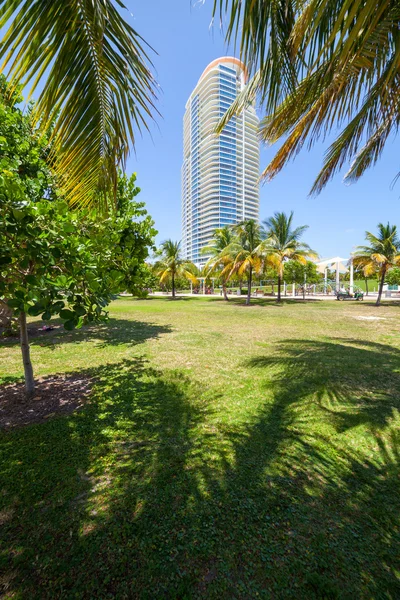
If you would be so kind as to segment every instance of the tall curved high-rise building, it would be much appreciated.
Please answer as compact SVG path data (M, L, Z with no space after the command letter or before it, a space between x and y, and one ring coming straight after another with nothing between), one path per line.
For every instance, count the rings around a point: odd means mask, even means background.
M250 106L243 111L241 115L233 117L219 136L214 133L215 128L220 119L246 84L247 78L246 68L241 61L232 57L223 57L212 61L204 71L186 104L184 119L184 154L182 170L182 248L185 258L203 266L207 258L199 251L212 240L214 230L225 225L237 223L245 219L259 219L259 143L257 135L258 120L254 106Z

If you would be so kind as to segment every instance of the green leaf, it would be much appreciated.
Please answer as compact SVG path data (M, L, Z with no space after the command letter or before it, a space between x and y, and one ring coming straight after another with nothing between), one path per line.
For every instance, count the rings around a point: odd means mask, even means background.
M27 275L25 278L26 283L33 285L37 283L37 277L35 275L29 274L31 275Z
M69 320L64 323L64 328L69 331L75 329L76 325L74 320Z
M17 221L21 221L24 218L25 214L22 210L17 209L13 209L13 211L12 211L14 216Z
M44 306L42 303L38 303L34 305L29 307L27 313L31 316L37 316L44 310Z
M74 319L74 312L68 309L62 309L59 314L62 319L69 320Z
M74 311L77 316L84 316L86 313L87 312L85 307L81 305L75 305L74 307Z
M62 310L65 304L63 301L58 301L53 304L53 311L55 311L57 312Z
M11 308L17 309L21 309L22 311L23 305L23 301L20 299L14 298L16 299L11 299L7 301L7 305Z

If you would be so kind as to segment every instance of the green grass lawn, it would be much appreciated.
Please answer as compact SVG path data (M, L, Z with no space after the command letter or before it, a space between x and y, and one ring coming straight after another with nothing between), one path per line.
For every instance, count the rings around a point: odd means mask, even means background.
M228 302L207 298L135 300L127 297L112 304L109 323L70 333L58 330L33 339L31 348L36 376L78 372L95 378L91 398L80 411L1 433L0 504L1 583L4 599L122 599L259 598L318 599L400 599L400 304L386 304L378 309L368 302L288 302L279 307L271 300L259 300L246 309L242 300ZM0 349L0 376L7 382L20 379L22 372L18 345L2 342Z

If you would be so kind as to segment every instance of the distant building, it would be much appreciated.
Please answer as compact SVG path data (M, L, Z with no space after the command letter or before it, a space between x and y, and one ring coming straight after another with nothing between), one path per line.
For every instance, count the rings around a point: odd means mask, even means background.
M214 230L225 225L237 223L245 219L259 219L259 143L257 135L258 119L254 106L250 106L238 116L233 117L219 136L214 133L216 125L246 84L247 76L246 68L238 59L230 57L222 57L210 63L201 76L186 105L183 140L184 144L182 174L182 251L186 258L201 266L208 259L199 251L211 241Z

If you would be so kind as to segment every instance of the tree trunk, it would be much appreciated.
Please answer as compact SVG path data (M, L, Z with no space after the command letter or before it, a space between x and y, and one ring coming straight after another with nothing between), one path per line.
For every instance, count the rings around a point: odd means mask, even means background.
M176 274L172 273L172 298L175 298L175 275Z
M27 396L30 397L34 395L35 389L35 384L33 374L33 370L30 355L26 316L26 312L21 312L19 320L20 320L20 331L21 349L24 368L25 382L25 387Z
M248 290L246 302L246 305L250 305L251 294L252 278L252 267L251 265L249 269L248 282Z
M229 300L227 293L227 288L225 283L224 282L222 286L223 288L223 292L224 298L226 301L230 301Z
M366 296L368 296L368 280L369 279L365 278L366 292Z
M278 293L277 302L281 302L281 277L282 276L278 275Z
M379 285L378 298L377 296L376 306L378 306L380 305L383 288L386 273L386 269L383 269L382 272L380 281Z

